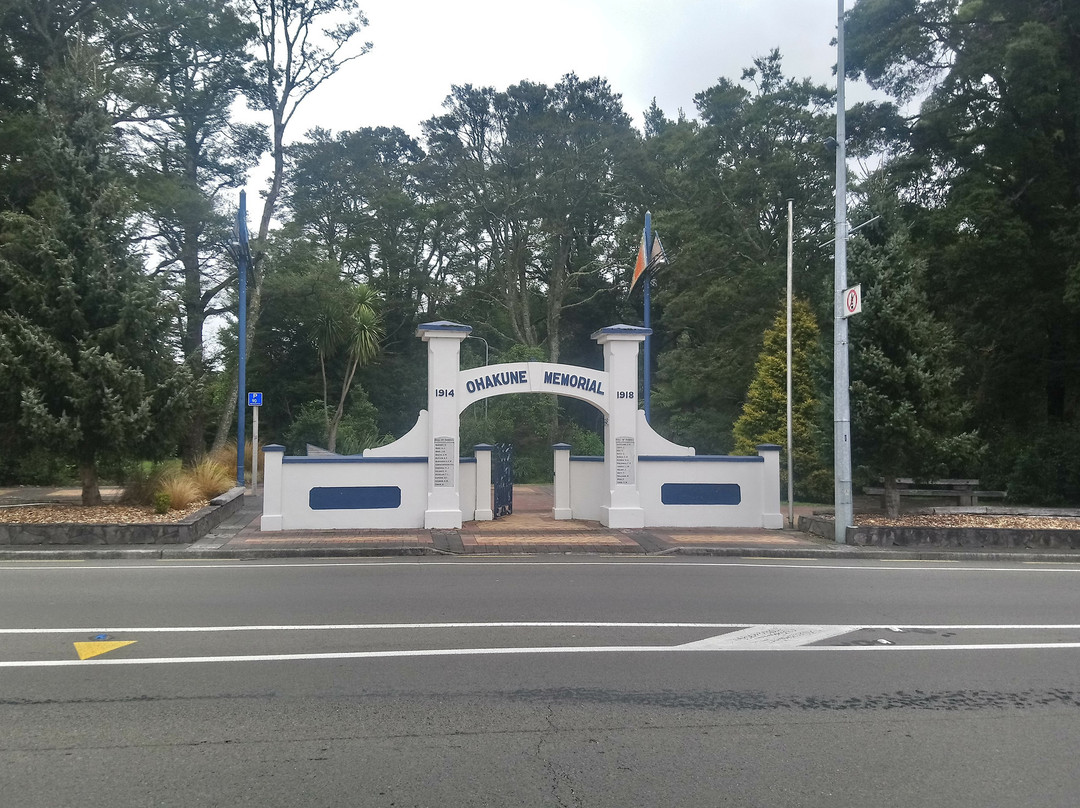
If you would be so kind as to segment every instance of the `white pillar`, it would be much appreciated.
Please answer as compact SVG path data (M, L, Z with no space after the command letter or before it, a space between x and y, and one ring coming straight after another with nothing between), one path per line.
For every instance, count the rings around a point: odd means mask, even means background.
M570 459L571 445L563 443L553 445L554 459L554 498L553 519L558 520L568 520L573 518L571 503L571 478Z
M476 476L474 521L493 521L491 481L492 465L491 461L492 445L486 444L479 444L474 447L474 453L476 460Z
M627 325L616 325L596 331L592 336L604 349L604 360L610 386L606 397L608 416L605 422L605 467L607 482L607 501L601 508L601 523L611 528L639 528L645 526L645 512L641 506L637 483L637 457L638 363L639 347L651 330Z
M462 526L459 489L459 416L457 404L457 385L460 362L460 343L472 330L470 326L444 321L419 325L417 333L427 344L428 350L428 496L424 527L428 529L456 529Z
M771 444L764 444L756 447L759 455L765 459L762 465L761 494L762 510L762 528L779 529L784 527L784 518L781 512L780 493L780 446Z
M282 479L283 467L284 446L273 444L264 447L264 454L265 466L264 470L263 511L260 521L260 531L281 531L283 527L282 504L283 483Z

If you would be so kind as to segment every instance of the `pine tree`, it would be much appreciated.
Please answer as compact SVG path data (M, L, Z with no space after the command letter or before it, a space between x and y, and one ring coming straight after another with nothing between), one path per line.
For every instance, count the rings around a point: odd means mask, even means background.
M815 392L813 361L819 349L819 331L809 304L801 300L794 300L792 308L792 435L794 490L800 498L827 500L831 497L831 478L820 457L817 421L819 402ZM748 389L742 411L733 428L736 454L753 454L760 443L771 443L784 447L781 463L782 488L786 490L787 473L786 454L787 437L786 420L786 312L781 311L764 336L764 346L757 362L754 377Z
M863 285L863 312L850 320L851 356L852 445L855 462L885 481L887 508L892 515L899 509L894 483L901 475L925 479L957 472L977 456L982 445L977 433L965 429L972 405L960 395L961 367L954 361L955 340L949 325L933 317L925 289L926 262L914 255L907 234L899 233L878 247L861 238L851 241L850 261Z
M105 109L96 56L92 47L74 44L64 63L50 74L44 96L35 110L26 114L26 126L37 129L31 153L24 155L25 165L33 167L33 190L26 205L0 213L0 442L7 451L41 446L75 460L81 473L84 504L99 504L98 471L101 462L122 460L136 452L161 450L186 401L187 377L172 361L171 348L163 337L167 329L158 291L148 280L131 248L127 222L129 197L124 186L116 137Z

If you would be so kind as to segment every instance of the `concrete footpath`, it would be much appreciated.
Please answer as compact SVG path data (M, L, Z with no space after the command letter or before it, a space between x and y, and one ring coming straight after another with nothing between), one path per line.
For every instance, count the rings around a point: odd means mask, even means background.
M0 560L97 559L226 559L421 556L465 557L517 555L693 556L727 556L745 558L976 561L999 561L1041 563L1080 563L1080 552L1059 550L872 547L842 545L795 530L679 528L610 529L590 520L555 521L550 514L550 486L515 486L515 514L488 522L466 522L460 530L315 530L266 532L260 531L261 496L245 495L242 507L197 542L186 544L150 545L54 545L0 546ZM809 512L808 508L796 508L796 517Z

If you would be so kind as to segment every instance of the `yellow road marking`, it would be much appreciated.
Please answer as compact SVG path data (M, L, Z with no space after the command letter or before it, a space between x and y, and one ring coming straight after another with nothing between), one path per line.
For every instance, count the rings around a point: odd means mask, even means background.
M84 660L133 644L138 641L95 641L93 642L77 642L73 643L80 660Z

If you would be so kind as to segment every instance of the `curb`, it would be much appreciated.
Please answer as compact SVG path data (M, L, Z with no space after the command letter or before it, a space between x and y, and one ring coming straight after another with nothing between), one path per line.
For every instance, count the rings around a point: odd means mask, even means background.
M188 547L126 548L63 550L22 550L0 549L0 561L117 560L149 561L156 560L240 560L306 558L364 558L395 557L465 559L476 557L532 557L603 556L611 558L663 559L677 556L809 560L860 560L1052 563L1080 564L1080 555L1072 553L1034 552L1003 552L865 549L852 547L825 548L821 547L758 547L749 545L716 547L675 547L653 553L611 552L604 546L583 546L572 551L565 550L505 553L455 553L433 547L301 547L192 549Z

